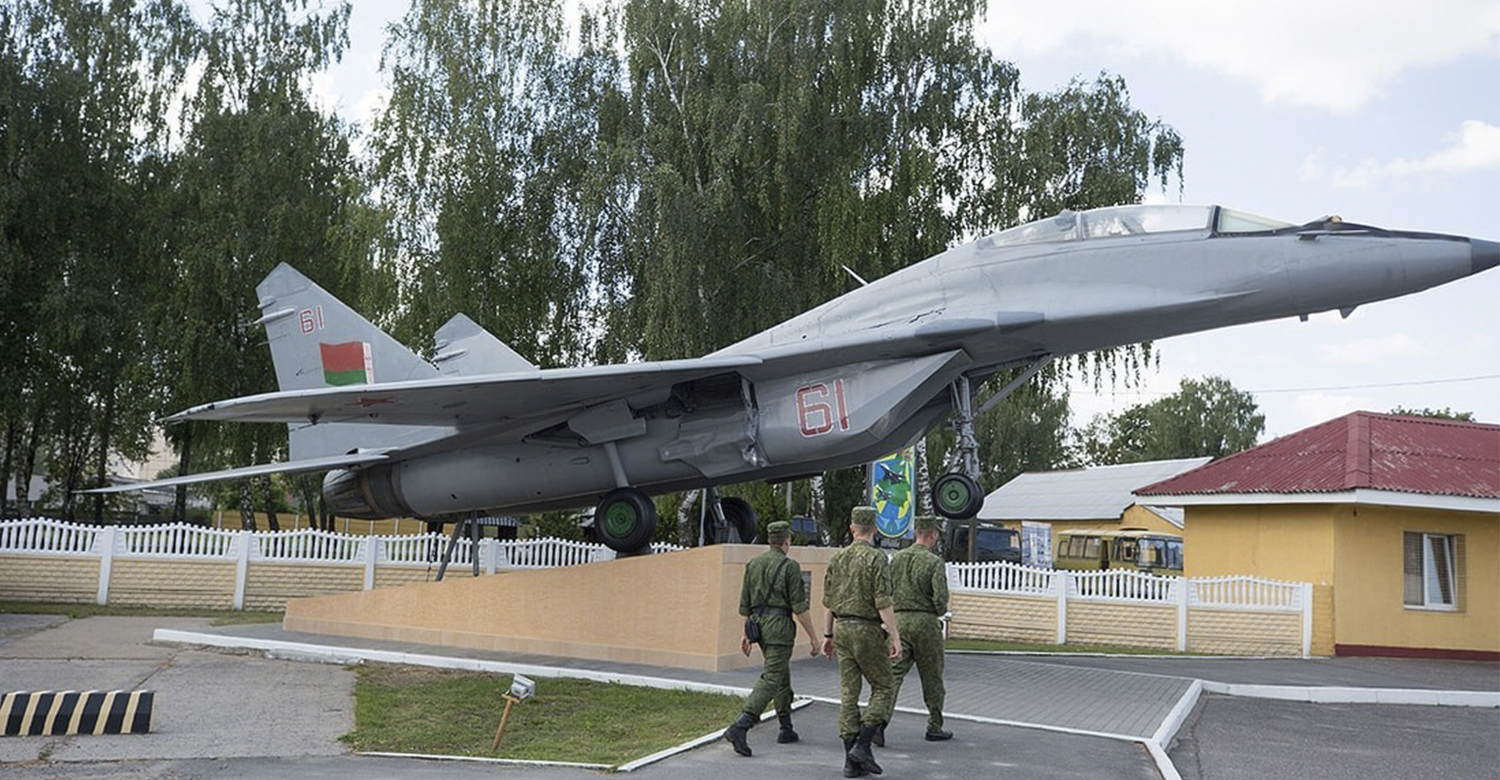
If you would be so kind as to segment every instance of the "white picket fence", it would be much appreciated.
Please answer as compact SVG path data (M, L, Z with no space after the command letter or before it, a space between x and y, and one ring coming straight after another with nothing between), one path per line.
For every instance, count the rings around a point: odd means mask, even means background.
M1051 598L1057 601L1058 644L1066 643L1067 603L1072 602L1139 604L1176 607L1178 614L1178 648L1186 649L1187 617L1190 608L1211 608L1301 614L1304 657L1311 652L1312 584L1280 581L1244 576L1201 578L1166 577L1125 570L1087 571L1052 570L1006 562L984 563L951 563L946 566L951 591Z
M234 606L242 608L245 568L252 563L294 563L358 566L365 568L364 588L373 588L376 567L432 567L442 560L451 538L441 534L394 536L357 536L307 529L277 532L228 531L181 524L137 527L70 524L41 518L0 522L0 553L96 558L100 561L99 604L107 603L109 571L115 559L214 560L239 563ZM615 553L606 546L559 539L513 540L480 539L478 545L466 537L454 542L448 568L460 571L472 568L477 553L480 571L486 575L501 571L572 566L614 559ZM682 549L669 544L652 544L653 554Z

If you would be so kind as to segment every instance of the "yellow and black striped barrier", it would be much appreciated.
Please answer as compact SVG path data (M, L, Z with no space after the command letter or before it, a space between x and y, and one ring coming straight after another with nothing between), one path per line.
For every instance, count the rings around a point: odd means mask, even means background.
M5 736L149 733L150 729L154 696L154 691L64 691L60 692L21 692L5 693L0 699L0 721Z

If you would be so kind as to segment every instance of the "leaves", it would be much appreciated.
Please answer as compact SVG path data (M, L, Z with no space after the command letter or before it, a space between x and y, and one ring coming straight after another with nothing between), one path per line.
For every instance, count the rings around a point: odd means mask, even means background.
M1084 456L1091 465L1107 465L1199 456L1221 457L1253 447L1264 430L1265 420L1251 394L1236 390L1225 378L1212 376L1199 380L1183 378L1179 392L1150 403L1134 406L1116 415L1100 415L1080 435Z

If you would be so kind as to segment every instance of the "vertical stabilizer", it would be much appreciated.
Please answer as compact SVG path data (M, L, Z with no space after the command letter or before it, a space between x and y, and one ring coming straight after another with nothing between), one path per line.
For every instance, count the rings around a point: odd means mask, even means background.
M279 264L257 288L262 317L269 342L279 387L282 391L438 378L438 370L287 264Z
M280 391L290 391L440 378L438 370L299 272L284 263L277 266L256 289ZM346 454L362 450L400 448L451 435L451 428L397 425L373 425L354 422L289 425L290 457L295 460Z
M489 374L535 371L539 368L461 312L438 329L435 335L436 353L434 359L444 375L474 376Z

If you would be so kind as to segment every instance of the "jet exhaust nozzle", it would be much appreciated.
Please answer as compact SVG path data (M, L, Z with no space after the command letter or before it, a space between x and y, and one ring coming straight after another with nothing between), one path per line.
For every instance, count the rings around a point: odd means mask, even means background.
M382 465L358 470L336 470L328 472L323 481L322 491L329 510L334 515L360 519L381 519L415 514L401 497L393 466Z

